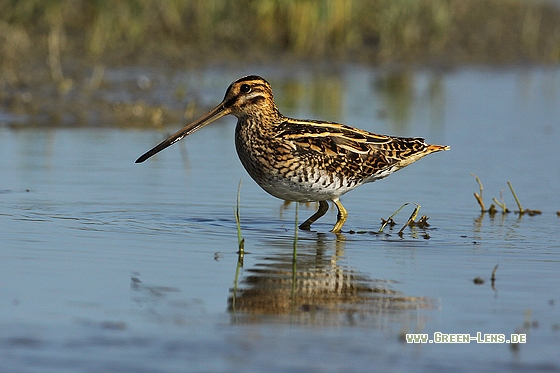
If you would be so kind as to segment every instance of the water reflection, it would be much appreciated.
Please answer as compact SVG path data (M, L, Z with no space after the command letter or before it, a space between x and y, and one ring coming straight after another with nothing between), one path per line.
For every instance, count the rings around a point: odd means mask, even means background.
M402 134L408 133L408 127L413 119L415 106L417 101L422 101L422 105L428 108L429 112L429 123L436 126L439 129L443 128L445 107L445 94L444 79L441 74L434 74L426 76L422 74L414 73L409 70L399 70L378 73L372 83L373 89L383 105L383 109L378 112L379 117L387 118L394 127L395 132ZM419 97L416 97L416 90L420 90ZM427 78L425 82L420 82L423 78Z
M299 240L297 247L297 256L294 261L294 252L288 249L292 244L287 240L273 240L268 243L276 248L274 254L260 258L257 264L245 271L245 275L231 291L228 301L228 310L232 315L232 322L237 323L271 321L266 315L274 315L274 321L315 325L341 325L367 322L381 327L389 322L406 323L417 319L416 312L410 312L422 308L433 308L434 300L422 297L407 296L391 288L394 281L382 279L374 279L348 266L343 264L345 241L340 234L335 240L324 234L317 234L316 240Z
M341 74L327 74L323 75L313 76L306 79L284 79L281 81L273 82L273 89L281 93L276 98L279 108L287 113L297 113L309 110L315 116L323 118L328 118L333 121L338 121L342 120L342 109L345 98L345 92L343 80Z
M161 324L170 324L178 326L187 325L189 321L198 312L202 312L202 302L196 299L190 300L185 300L179 287L155 285L144 283L141 279L141 273L132 271L130 279L130 286L132 293L131 300L140 314L149 321Z
M374 82L374 89L379 95L384 104L385 110L382 114L386 114L389 119L399 127L404 127L410 121L412 104L414 99L414 75L409 72L390 72L392 73L378 75Z
M36 82L44 88L31 93L24 90L9 92L13 96L9 106L0 111L0 124L5 123L14 128L29 126L67 127L100 126L113 125L119 127L147 127L160 129L166 125L174 125L202 113L221 99L230 80L237 79L242 73L235 72L221 73L216 81L216 71L199 71L105 68L99 80L103 83L90 86L90 79L82 78L84 86L75 86L70 94L58 94L50 82ZM354 103L362 110L369 110L374 102L380 102L380 107L372 116L389 121L398 134L405 134L408 126L415 116L416 91L420 90L420 99L425 100L432 117L432 123L441 123L444 110L444 75L436 73L429 75L410 70L368 71L347 73L344 69L321 70L313 72L301 67L296 74L276 74L266 71L261 74L271 82L278 105L282 112L292 116L310 116L314 118L344 122L347 115L344 110L354 111ZM372 80L371 84L359 84Z

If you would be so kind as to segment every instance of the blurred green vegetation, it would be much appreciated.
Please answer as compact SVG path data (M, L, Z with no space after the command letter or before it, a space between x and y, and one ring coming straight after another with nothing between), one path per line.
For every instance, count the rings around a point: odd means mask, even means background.
M0 58L4 71L17 68L21 63L43 56L49 61L55 80L61 60L69 56L106 64L136 62L195 65L210 60L241 60L264 61L290 58L348 60L378 64L400 62L453 64L458 63L503 63L534 62L551 63L560 61L560 10L555 6L544 2L515 0L214 0L0 0Z
M349 62L392 66L373 83L384 101L383 116L402 126L409 121L414 82L411 65L452 66L458 64L477 64L558 63L560 59L560 8L550 3L525 0L168 0L0 0L0 112L11 125L81 126L86 125L153 126L157 127L189 119L203 111L196 92L180 82L170 86L175 95L172 99L155 97L151 90L154 77L139 76L131 83L111 81L105 74L113 66L162 66L164 71L182 70L212 62L235 62L264 63L320 61L324 67L332 63ZM340 117L343 99L340 78L334 76L306 82L288 80L276 83L278 91L289 93L278 96L280 107L292 113L303 103L331 121ZM438 103L438 84L434 87L434 102Z

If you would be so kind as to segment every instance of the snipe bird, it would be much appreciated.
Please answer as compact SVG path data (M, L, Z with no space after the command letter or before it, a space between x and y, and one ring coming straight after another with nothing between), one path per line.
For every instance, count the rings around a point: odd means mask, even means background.
M208 124L230 113L238 118L235 130L235 144L239 159L248 173L266 192L280 199L299 202L319 202L318 211L300 225L300 229L309 230L312 224L329 210L328 201L332 201L338 209L337 221L331 232L339 233L347 218L348 214L339 199L342 195L363 184L381 179L433 152L448 150L448 146L426 144L422 138L395 137L376 134L341 124L325 121L292 119L282 115L276 105L270 84L260 76L251 75L236 80L229 86L222 102L204 116L184 127L138 158L135 163L141 163L157 153Z

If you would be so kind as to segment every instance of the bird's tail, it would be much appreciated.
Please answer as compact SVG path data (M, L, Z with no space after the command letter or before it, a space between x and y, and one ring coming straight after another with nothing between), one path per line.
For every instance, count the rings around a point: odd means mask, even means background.
M429 145L426 150L427 153L430 153L442 151L446 151L450 149L450 146L444 145Z

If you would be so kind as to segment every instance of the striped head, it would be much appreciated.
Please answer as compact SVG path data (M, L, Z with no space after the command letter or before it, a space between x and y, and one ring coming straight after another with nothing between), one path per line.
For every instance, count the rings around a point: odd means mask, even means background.
M231 83L226 92L224 99L222 103L225 110L239 118L249 115L256 114L265 114L278 111L274 102L271 85L266 80L259 76L251 75L239 79Z
M204 116L187 125L147 152L137 159L135 163L141 163L155 154L203 127L226 115L231 114L239 118L251 116L266 117L272 118L280 116L274 101L270 84L263 78L255 75L251 75L239 79L233 82L228 88L222 102Z

